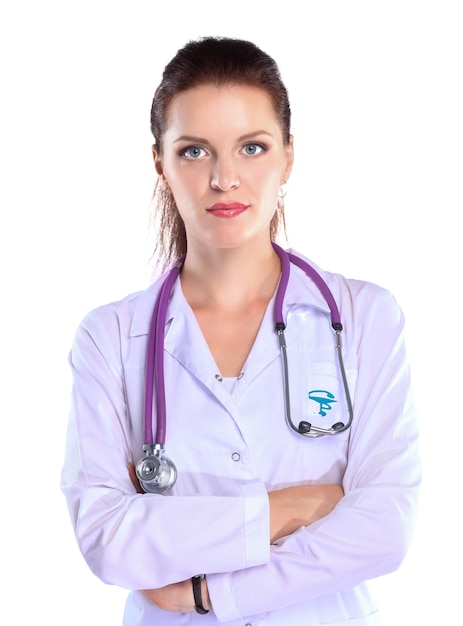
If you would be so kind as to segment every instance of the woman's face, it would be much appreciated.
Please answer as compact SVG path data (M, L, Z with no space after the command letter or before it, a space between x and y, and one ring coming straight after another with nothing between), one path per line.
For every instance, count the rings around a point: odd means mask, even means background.
M265 91L242 85L220 88L210 85L204 85L180 93L175 96L168 109L168 125L162 141L162 154L154 153L156 170L169 186L185 224L189 251L196 245L229 248L253 242L258 238L269 243L269 223L276 209L279 190L282 184L288 180L293 160L292 137L289 145L284 144L283 135L270 98Z

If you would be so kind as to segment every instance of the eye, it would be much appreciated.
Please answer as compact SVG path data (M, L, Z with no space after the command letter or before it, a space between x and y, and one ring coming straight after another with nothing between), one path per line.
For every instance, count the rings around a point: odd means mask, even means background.
M246 155L253 156L258 154L265 150L265 148L262 144L256 143L248 143L243 146L242 150Z
M205 155L206 153L204 149L198 146L190 146L182 150L181 155L189 159L197 159Z

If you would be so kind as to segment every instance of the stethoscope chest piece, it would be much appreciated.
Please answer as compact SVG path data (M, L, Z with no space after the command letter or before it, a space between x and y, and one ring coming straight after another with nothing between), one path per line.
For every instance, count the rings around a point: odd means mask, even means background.
M164 449L162 445L158 444L145 444L143 448L146 454L144 457L139 460L136 466L136 474L141 486L145 492L157 494L161 494L172 488L176 481L177 475L176 467L170 459L164 456Z

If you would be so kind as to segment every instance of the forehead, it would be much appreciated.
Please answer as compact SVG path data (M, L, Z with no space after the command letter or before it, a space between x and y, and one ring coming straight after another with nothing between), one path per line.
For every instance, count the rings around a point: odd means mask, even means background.
M168 108L166 135L175 133L203 136L207 133L219 132L223 135L236 133L241 134L262 130L277 135L283 134L271 99L267 92L261 89L250 86L240 85L229 85L221 87L207 84L198 86L179 93L173 98Z

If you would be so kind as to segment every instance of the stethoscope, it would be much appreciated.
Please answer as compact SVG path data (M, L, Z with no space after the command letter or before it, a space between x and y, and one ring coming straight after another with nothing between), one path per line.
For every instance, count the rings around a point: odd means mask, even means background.
M326 283L310 264L293 254L285 251L277 245L272 244L281 261L281 276L274 301L274 321L282 356L285 416L288 426L296 433L309 438L340 434L351 426L353 419L353 409L342 354L341 332L343 328L340 319L339 311L334 298ZM286 326L283 320L283 302L289 280L290 263L297 265L311 278L318 288L330 309L331 324L334 331L335 345L348 411L348 422L336 422L329 428L322 428L305 421L294 424L291 416L289 386L289 373L286 342L284 331ZM161 494L167 491L175 484L177 473L174 463L165 455L164 447L166 435L166 410L164 372L164 338L167 309L172 288L184 264L184 255L168 273L162 285L154 309L149 329L146 360L146 373L144 407L144 455L137 464L136 471L141 486L145 492ZM156 405L157 427L155 439L153 435L153 397L156 388Z

